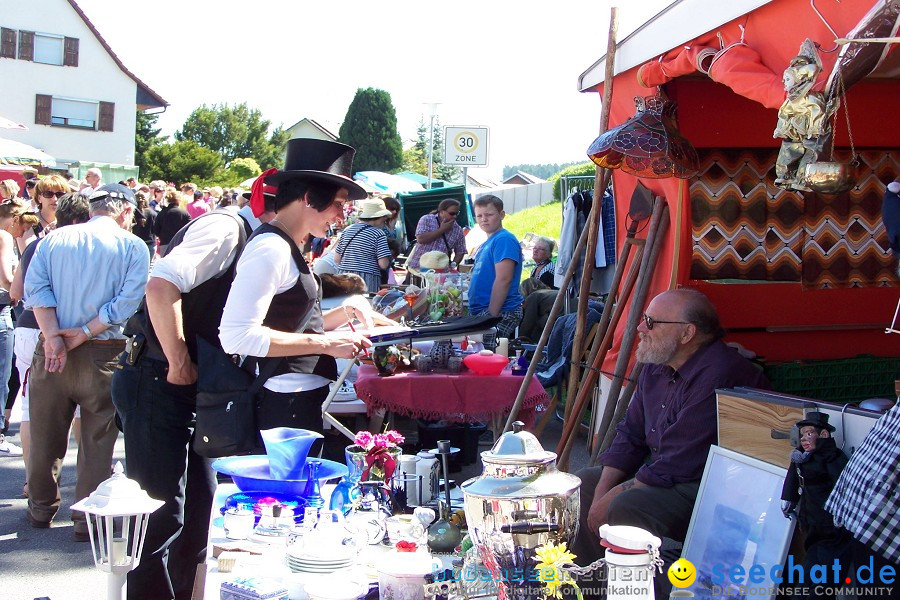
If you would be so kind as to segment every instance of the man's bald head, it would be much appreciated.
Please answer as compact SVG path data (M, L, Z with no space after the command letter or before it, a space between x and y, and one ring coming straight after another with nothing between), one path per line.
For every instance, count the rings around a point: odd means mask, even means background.
M646 319L638 325L638 334L640 341L637 350L638 361L654 364L666 364L677 370L694 352L723 336L715 307L703 293L690 289L679 289L661 293L652 299L646 311Z

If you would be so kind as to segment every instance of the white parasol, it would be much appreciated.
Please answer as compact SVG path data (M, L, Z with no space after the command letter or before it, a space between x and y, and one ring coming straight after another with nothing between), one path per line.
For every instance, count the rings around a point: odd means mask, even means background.
M354 174L354 179L359 182L377 190L377 193L384 193L394 195L401 193L425 190L422 185L404 177L376 171L361 171Z
M0 128L8 129L23 130L28 130L28 127L23 124L18 123L0 115Z
M55 158L39 149L24 143L8 139L0 138L0 165L21 165L37 167L56 167L56 162Z

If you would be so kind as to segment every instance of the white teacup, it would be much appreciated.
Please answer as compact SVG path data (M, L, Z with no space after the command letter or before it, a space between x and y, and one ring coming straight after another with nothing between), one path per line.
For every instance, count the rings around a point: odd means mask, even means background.
M391 516L385 520L388 536L391 543L395 544L401 541L413 542L420 543L425 534L425 529L421 522L413 516L404 514Z

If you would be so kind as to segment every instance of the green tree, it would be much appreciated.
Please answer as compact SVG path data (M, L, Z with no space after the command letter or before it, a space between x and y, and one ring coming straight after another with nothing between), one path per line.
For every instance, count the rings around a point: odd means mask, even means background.
M413 145L403 151L402 158L402 163L401 170L405 171L409 171L427 176L427 159L417 147Z
M357 171L371 170L389 172L397 170L402 164L402 143L397 127L396 113L389 92L373 88L359 88L348 109L339 131L339 141L356 148L353 168Z
M175 139L179 141L192 141L201 146L219 153L226 164L239 157L251 157L264 169L281 166L283 153L289 134L279 126L269 136L270 121L263 119L261 112L257 109L250 109L245 102L232 107L227 104L207 106L205 104L194 110L185 122L181 130L175 133Z
M458 181L461 177L461 168L444 164L444 152L443 129L438 118L436 116L434 126L433 153L433 178L448 181ZM421 154L423 158L423 166L421 171L414 171L427 177L427 170L428 126L424 123L424 118L420 118L420 122L417 128L417 140L412 149Z
M153 147L164 143L167 137L160 137L161 129L155 127L158 119L158 114L149 114L139 110L136 114L135 143L135 155L134 162L136 166L140 167L141 174L143 178L146 167L145 156L148 150Z
M257 162L252 158L237 158L230 163L227 170L233 173L243 180L260 175L262 173L262 169Z
M203 185L217 182L222 176L224 165L220 154L193 141L183 140L172 143L161 144L148 149L146 156L146 177L179 183L190 181Z

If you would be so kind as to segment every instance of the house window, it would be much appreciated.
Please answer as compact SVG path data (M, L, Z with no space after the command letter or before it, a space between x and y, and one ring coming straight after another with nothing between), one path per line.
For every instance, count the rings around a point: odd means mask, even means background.
M111 102L79 99L66 97L57 97L49 95L37 94L35 105L35 124L77 128L110 132L114 130L115 103Z
M64 63L64 48L65 40L64 36L41 33L35 33L34 38L33 61L39 63L62 66Z
M96 130L99 112L99 102L57 97L52 97L50 125L64 126Z

